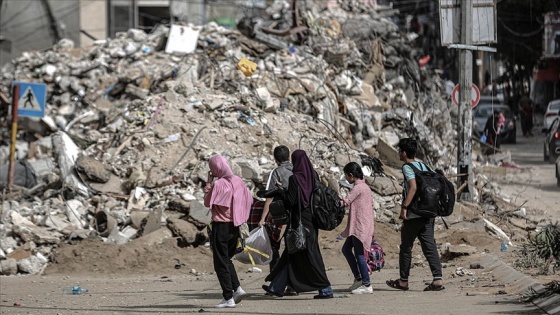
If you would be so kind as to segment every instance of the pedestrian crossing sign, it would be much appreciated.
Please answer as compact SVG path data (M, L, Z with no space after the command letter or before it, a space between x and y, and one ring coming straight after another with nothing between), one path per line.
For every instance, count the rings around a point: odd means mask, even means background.
M11 86L19 85L18 106L18 116L29 117L44 117L45 112L46 92L46 85L38 83L18 82L13 82Z

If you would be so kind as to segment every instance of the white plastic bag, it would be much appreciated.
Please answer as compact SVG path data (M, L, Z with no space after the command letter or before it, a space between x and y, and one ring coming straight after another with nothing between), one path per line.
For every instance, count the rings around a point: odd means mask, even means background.
M235 255L235 258L242 263L246 264L257 265L266 265L270 263L272 259L272 249L269 237L266 231L264 226L262 227L253 229L250 233L249 237L245 239L245 245L243 251Z

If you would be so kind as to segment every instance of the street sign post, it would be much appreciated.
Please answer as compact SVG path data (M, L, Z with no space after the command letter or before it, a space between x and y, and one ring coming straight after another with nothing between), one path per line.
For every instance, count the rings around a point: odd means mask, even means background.
M472 108L476 105L479 93L475 91L475 98L472 97L472 50L495 52L495 48L478 46L497 42L496 21L496 0L439 0L440 18L441 44L450 48L459 49L460 87L456 87L457 92L453 93L453 101L458 105L457 134L457 173L466 175L457 177L457 187L465 187L457 192L459 200L472 201L474 193L474 179L472 167Z
M475 108L478 104L480 100L480 91L478 87L474 84L472 84L471 95L471 100L472 108ZM453 103L457 106L459 106L459 94L460 86L458 83L454 88L452 92L452 99Z
M46 94L46 85L44 84L23 82L13 82L11 86L19 86L19 92L17 96L20 103L18 111L18 116L25 117L44 117L45 112Z

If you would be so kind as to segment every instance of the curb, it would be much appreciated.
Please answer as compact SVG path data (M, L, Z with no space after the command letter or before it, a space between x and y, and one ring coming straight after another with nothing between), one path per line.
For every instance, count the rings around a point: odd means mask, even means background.
M496 277L500 279L506 284L511 286L515 293L520 294L524 293L531 288L539 293L545 291L545 286L537 282L529 276L526 275L516 270L502 261L497 257L492 255L488 255L481 260L481 265L483 265L486 270L491 270ZM560 314L560 294L554 294L548 297L535 300L532 303L548 314L552 315L555 314Z

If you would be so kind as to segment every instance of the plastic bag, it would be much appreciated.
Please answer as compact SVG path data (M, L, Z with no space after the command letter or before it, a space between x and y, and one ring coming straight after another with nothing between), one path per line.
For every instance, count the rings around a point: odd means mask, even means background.
M484 134L483 134L480 139L480 140L482 143L486 143L487 139L487 136Z
M243 251L235 255L235 258L242 263L246 264L257 265L265 265L269 264L272 260L272 249L269 237L264 227L253 229L250 233L249 237L245 239L245 246L243 247Z

